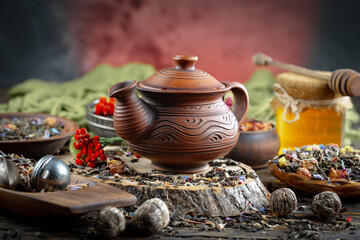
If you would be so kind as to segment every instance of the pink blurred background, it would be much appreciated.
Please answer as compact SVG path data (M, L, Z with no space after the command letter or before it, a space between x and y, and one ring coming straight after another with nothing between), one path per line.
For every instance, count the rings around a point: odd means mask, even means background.
M196 66L201 69L206 70L220 80L237 81L243 82L248 79L256 67L251 63L251 56L258 51L265 52L277 58L301 65L309 56L311 50L307 47L313 45L315 30L313 26L317 25L316 13L320 5L309 2L294 1L290 4L286 1L255 1L251 0L241 1L226 0L222 1L215 0L199 1L188 0L184 1L171 0L165 1L105 1L91 0L84 2L77 1L74 5L70 0L63 6L67 12L66 26L71 34L78 53L81 72L87 72L98 64L103 62L119 65L133 61L144 62L152 64L158 69L173 65L172 57L177 54L198 54L199 60Z
M357 31L359 24L357 13L359 1L311 0L294 1L282 0L163 0L150 1L146 0L40 0L34 1L20 0L16 1L6 0L0 2L0 62L1 66L0 77L0 88L6 88L30 78L39 78L51 81L64 81L73 79L82 75L101 63L107 63L117 66L134 61L152 64L158 69L173 65L172 57L177 54L194 54L200 57L196 67L208 72L221 81L236 81L243 82L249 79L256 67L251 62L252 55L259 51L271 55L274 59L322 70L333 70L337 68L359 68L360 60L358 56L360 36ZM275 73L280 70L271 68Z
M251 57L257 52L263 52L278 60L314 69L331 71L341 68L351 68L360 72L360 39L358 10L360 6L360 1L311 0L134 0L2 0L0 4L0 95L4 97L10 87L31 78L38 78L50 81L67 81L82 76L99 64L106 63L117 66L132 62L142 62L152 64L158 69L173 66L172 56L179 54L196 54L199 58L196 67L208 72L220 81L231 81L246 82L257 68L251 61ZM360 97L351 99L360 113ZM275 74L282 70L269 68Z

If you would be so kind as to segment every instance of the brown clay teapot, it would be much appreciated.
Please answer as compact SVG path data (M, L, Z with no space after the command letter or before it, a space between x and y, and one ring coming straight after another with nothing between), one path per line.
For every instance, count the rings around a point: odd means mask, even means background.
M239 134L239 124L245 117L249 105L247 92L243 85L237 82L219 82L213 77L204 71L195 69L195 64L199 57L192 55L178 55L174 57L175 67L162 69L147 79L138 83L134 80L130 80L113 85L109 90L109 96L116 98L114 117L114 126L117 134L126 140L131 149L142 156L151 160L154 168L165 171L180 172L196 172L204 170L208 167L208 162L225 155L236 145ZM234 92L235 102L234 114L223 101L224 94L230 90ZM140 99L136 92L136 88L142 94Z

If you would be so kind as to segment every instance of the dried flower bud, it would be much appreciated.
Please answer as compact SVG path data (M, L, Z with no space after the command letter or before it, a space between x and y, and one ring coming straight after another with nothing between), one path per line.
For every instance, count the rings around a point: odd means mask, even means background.
M346 170L342 171L337 169L331 168L330 169L328 176L331 179L337 179L346 178L347 176L347 172Z
M114 207L105 207L104 209L100 211L98 218L95 225L96 230L99 236L100 237L105 239L108 238L113 238L118 236L125 230L126 222L124 215L118 208Z
M337 172L333 167L331 168L330 169L328 176L330 179L337 179L338 177L337 176Z
M290 214L296 209L297 205L297 199L295 194L291 189L287 188L282 188L275 190L271 195L270 202L270 206L274 213L276 213L280 215L280 216L284 216Z
M313 171L316 170L316 164L318 164L318 161L316 159L312 158L308 159L304 159L303 162L303 167L308 169L309 170Z
M118 173L119 174L123 173L125 165L122 161L113 160L109 160L111 161L108 161L107 166L109 167L111 174L115 175L116 174Z
M311 178L312 175L311 174L307 168L302 167L297 169L297 173L308 177Z
M344 148L340 148L340 153L343 154L348 153L346 152L350 153L353 153L354 150L353 147L349 146L345 146Z
M280 167L283 167L289 164L286 158L285 157L281 157L278 161Z
M53 117L49 117L45 119L44 120L44 124L45 122L48 126L53 127L56 125L57 119Z
M312 206L311 208L315 216L316 216L320 219L326 221L331 219L336 216L339 212L342 206L341 201L339 197L335 192L329 191L325 191L320 193L315 196L312 202Z
M220 223L216 225L216 229L219 231L225 230L224 229L226 224L220 224Z
M139 231L139 233L147 235L153 234L159 231L168 225L169 221L170 221L168 208L166 204L162 200L158 198L154 198L144 202L134 213L131 221L131 225L134 229Z
M13 131L17 131L18 129L16 126L16 125L10 123L8 124L7 124L3 126L2 127L2 128L6 128Z

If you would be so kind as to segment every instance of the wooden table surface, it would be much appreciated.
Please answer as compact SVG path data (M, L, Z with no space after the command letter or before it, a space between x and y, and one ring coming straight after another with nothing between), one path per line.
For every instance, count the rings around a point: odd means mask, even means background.
M53 219L45 221L41 221L17 216L13 214L4 212L0 212L0 235L1 239L12 239L16 238L33 239L43 238L48 239L97 239L94 230L94 220L98 214L90 213L82 217L78 217L71 219ZM281 225L276 228L253 231L246 229L235 229L227 227L222 231L212 230L205 231L199 228L179 228L171 227L173 231L173 235L161 233L150 238L173 239L191 238L202 239L221 238L225 239L229 238L252 239L291 239L290 235L292 227ZM349 228L345 229L334 229L322 231L317 234L315 239L360 239L360 229L354 229ZM352 217L352 224L356 226L360 225L360 203L355 200L343 201L343 206L348 209L342 213L345 217ZM303 206L304 210L298 210L293 213L299 221L318 221L312 216L308 199L301 197L298 206ZM265 186L270 190L286 186L274 178L267 169L258 170L257 172ZM310 234L308 239L314 239L314 235L310 235L316 231L307 230ZM68 159L70 155L58 155L59 158ZM127 236L121 239L131 238Z
M71 219L53 219L50 221L40 221L22 217L6 212L0 212L0 239L15 239L19 238L28 239L37 239L41 238L50 239L81 239L96 238L93 226L96 213L90 213L85 216ZM252 231L241 229L234 229L225 227L223 231L210 230L204 231L198 228L178 228L172 227L174 235L172 236L159 234L150 238L173 239L185 238L206 239L236 238L243 239L291 239L291 228L284 225L279 226L271 229L256 231ZM360 230L356 228L337 229L322 231L315 237L311 233L315 231L307 230L309 234L308 238L303 239L360 239ZM345 217L351 216L353 226L360 226L360 203L356 199L343 201L343 205L347 210L342 213ZM271 191L277 188L286 186L273 177L267 168L256 171L265 186ZM300 201L298 206L305 206L305 210L295 212L294 216L305 221L309 220L314 221L309 206L309 199L304 198ZM4 103L6 100L6 94L1 94L0 102ZM360 150L360 141L353 145ZM5 93L7 90L1 90L0 93ZM123 236L122 239L132 238ZM354 127L360 127L360 123ZM60 158L69 156L58 156Z

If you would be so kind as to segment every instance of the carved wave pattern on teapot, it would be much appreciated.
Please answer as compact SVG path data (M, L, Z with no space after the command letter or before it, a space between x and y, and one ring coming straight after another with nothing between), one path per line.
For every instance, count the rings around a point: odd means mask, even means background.
M147 103L155 109L158 114L175 115L183 114L183 113L187 115L194 111L194 113L199 114L205 113L207 116L213 114L223 114L227 112L228 112L227 106L226 106L225 102L221 101L209 104L191 105L176 105L168 106L155 103L154 103L150 101L146 101ZM181 110L185 110L187 112L181 112Z
M183 142L192 143L220 143L234 138L238 130L238 123L236 118L229 112L222 116L222 121L219 121L219 117L195 118L185 118L187 119L179 118L170 119L168 118L161 118L152 129L150 136L147 139L152 142L173 143L179 143Z

